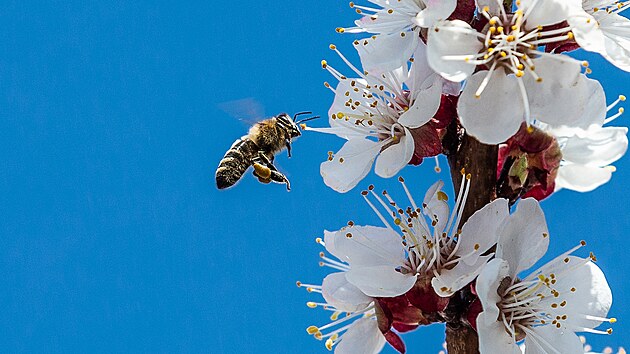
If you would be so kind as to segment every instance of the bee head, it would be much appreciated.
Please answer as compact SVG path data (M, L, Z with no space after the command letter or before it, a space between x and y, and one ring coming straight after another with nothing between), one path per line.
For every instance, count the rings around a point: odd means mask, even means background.
M295 138L300 136L301 132L297 123L286 113L282 113L276 116L277 120L291 138Z
M290 121L292 122L297 133L297 135L291 137L296 137L301 135L299 128L301 123L315 119L320 118L320 116L316 116L305 118L300 120L296 120L299 115L307 114L311 114L313 112L307 111L303 112L299 112L294 115L292 120Z

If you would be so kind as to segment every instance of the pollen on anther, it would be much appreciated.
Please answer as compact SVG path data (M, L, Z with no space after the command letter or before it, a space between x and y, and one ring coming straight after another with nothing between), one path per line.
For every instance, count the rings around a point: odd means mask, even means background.
M322 68L325 68L323 69L327 68L327 62L326 60L322 60L321 63Z
M626 100L626 96L624 95L619 95L619 99L620 101L624 101Z
M347 233L346 236L348 238L352 238L352 233Z
M313 302L308 302L306 303L307 307L312 308L316 308L317 306L317 304ZM318 331L317 327L313 326L310 327L308 327L310 328L306 330L309 331L309 334L313 334L316 332L312 333L308 330L312 328L311 327L314 327L316 331Z

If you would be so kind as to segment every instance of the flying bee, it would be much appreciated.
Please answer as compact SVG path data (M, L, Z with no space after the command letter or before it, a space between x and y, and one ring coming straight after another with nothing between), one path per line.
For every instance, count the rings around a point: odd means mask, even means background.
M216 181L218 189L224 189L232 186L240 179L249 167L253 165L253 173L261 183L268 183L272 182L285 184L287 189L290 190L290 183L286 176L277 169L273 163L275 155L286 147L289 157L291 157L291 146L292 140L300 136L301 132L299 124L320 117L316 116L296 121L299 115L313 113L311 112L299 112L291 118L288 114L282 113L254 124L249 130L248 134L235 141L220 162L216 172Z

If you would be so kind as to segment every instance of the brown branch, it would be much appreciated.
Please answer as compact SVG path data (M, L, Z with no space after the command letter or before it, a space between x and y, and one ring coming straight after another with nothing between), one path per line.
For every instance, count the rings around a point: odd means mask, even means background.
M453 184L457 192L462 181L461 172L463 168L466 173L471 175L470 193L467 200L462 218L462 223L466 221L472 214L496 198L496 176L498 153L498 146L482 144L474 138L465 134L458 136L460 131L456 121L449 128L449 136L450 146L445 146L450 167ZM478 354L478 337L476 331L463 321L447 322L446 335L447 349L449 354ZM465 313L466 308L454 309L460 314ZM463 293L469 290L464 288Z

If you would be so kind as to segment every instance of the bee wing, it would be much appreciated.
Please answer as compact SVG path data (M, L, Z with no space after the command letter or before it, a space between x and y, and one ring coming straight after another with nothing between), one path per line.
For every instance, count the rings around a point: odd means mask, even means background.
M245 123L249 126L264 119L265 118L264 107L261 103L252 97L224 102L217 104L218 108L232 117Z

